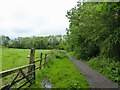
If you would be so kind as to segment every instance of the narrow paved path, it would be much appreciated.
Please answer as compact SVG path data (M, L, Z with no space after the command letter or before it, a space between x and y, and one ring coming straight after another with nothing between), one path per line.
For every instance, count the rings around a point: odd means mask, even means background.
M81 73L85 76L89 83L92 89L93 88L118 88L118 85L115 83L109 80L104 76L98 72L94 70L87 65L83 62L79 60L75 59L68 54L66 55L68 56L71 61L72 59L72 61L76 66Z

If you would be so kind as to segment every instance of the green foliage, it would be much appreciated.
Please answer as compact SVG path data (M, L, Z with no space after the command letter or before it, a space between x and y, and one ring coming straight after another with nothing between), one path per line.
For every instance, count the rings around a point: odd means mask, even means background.
M75 68L74 64L69 60L67 56L66 56L64 51L54 50L51 53L51 54L48 61L47 66L43 69L42 70L42 78L50 78L52 82L53 86L51 87L56 88L89 88L89 86L86 80L83 76L83 75L78 72L77 68Z
M54 35L56 36L52 35L54 36L50 36L40 37L41 36L35 37L37 36L29 37L20 37L9 40L9 42L7 42L6 46L10 48L14 48L25 49L29 49L35 47L33 48L40 49L59 49L63 50L65 47L66 43L65 39L65 35ZM3 38L2 42L6 41L4 39ZM4 37L6 37L5 35Z
M109 35L109 36L102 44L101 50L101 54L107 56L105 57L110 57L110 58L114 57L116 59L120 60L120 53L119 55L120 51L120 40L119 39L120 35L120 31L119 33L120 30L116 30L115 29L114 33L111 34L113 35Z
M101 73L110 79L118 83L119 85L120 83L120 62L116 60L111 59L103 57L97 57L92 59L88 62L88 66L89 65L100 72Z
M0 36L0 44L1 44L6 47L8 47L10 39L8 36Z
M119 41L120 33L120 26L119 22L120 18L120 8L119 3L115 2L111 3L91 3L85 2L82 6L80 2L78 2L78 5L67 12L67 15L66 15L70 22L69 29L66 29L67 37L66 42L67 40L67 48L65 48L69 51L74 51L80 58L89 60L90 58L95 57L99 55L103 55L110 58L113 57L119 60L120 60L120 55L117 53L120 53L120 39Z
M120 2L98 2L92 3L84 2L82 6L80 2L78 2L78 5L67 12L67 15L66 15L69 20L70 24L68 29L66 29L67 39L66 37L67 45L66 43L67 48L65 48L69 51L73 51L75 57L80 58L86 60L90 60L89 62L90 66L99 71L105 75L112 80L116 82L120 83L120 41L120 23L119 25L120 19Z

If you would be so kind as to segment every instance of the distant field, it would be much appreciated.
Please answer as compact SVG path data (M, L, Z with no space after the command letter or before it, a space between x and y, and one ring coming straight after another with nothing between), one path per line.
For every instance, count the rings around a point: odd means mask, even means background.
M30 49L18 49L6 48L2 48L2 71L14 68L25 65L29 64L29 58L27 57L30 53ZM44 54L48 53L50 50L36 50L35 53L35 59L39 59L40 53L42 52Z

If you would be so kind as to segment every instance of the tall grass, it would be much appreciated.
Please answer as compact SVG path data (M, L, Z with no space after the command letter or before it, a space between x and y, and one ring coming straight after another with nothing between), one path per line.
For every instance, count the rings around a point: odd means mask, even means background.
M88 83L84 77L81 73L80 74L77 68L76 68L72 61L70 61L64 52L65 51L61 51L55 50L56 51L52 51L50 56L48 60L48 62L45 68L44 67L41 71L37 71L36 84L35 84L30 87L34 88L39 87L39 88L43 87L41 81L42 83L42 79L45 78L50 79L52 83L52 88L87 88L89 87Z

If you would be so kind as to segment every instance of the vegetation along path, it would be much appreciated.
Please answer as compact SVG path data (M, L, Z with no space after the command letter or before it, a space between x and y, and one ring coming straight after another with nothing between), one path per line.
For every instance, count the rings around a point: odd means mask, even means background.
M94 70L88 66L83 62L80 60L75 59L68 54L66 55L68 56L71 61L72 59L72 61L83 75L84 75L89 82L90 86L93 88L118 88L118 85L115 83L109 80L104 76L98 72Z

